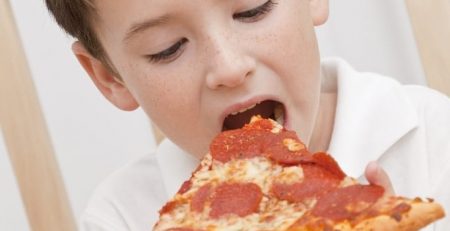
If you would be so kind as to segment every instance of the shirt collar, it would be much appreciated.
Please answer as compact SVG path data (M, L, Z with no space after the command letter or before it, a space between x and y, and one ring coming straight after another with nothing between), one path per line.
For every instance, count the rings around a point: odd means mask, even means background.
M418 119L414 108L408 99L404 91L399 83L392 79L371 73L360 73L351 68L345 61L335 58L324 59L322 63L322 75L325 81L334 81L337 89L337 105L334 126L331 140L328 152L332 154L342 168L348 175L355 176L361 176L368 162L379 159L388 149L410 131L418 126Z
M158 147L156 151L156 157L161 173L163 183L168 197L173 197L179 189L184 181L188 180L192 173L195 169L199 163L199 160L194 157L181 149L168 139L165 139Z

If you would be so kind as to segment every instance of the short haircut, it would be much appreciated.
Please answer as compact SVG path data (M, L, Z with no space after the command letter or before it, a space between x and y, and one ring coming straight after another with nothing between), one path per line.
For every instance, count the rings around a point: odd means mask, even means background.
M108 69L112 73L119 77L112 65L94 30L92 22L96 19L97 16L95 7L94 0L45 0L48 9L55 19L58 24L69 34L80 41L91 55L101 61Z

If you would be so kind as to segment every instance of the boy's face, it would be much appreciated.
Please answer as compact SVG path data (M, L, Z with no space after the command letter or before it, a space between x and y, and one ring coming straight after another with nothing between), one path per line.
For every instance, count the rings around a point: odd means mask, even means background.
M319 104L320 82L319 56L313 25L322 23L326 18L326 9L322 9L321 0L150 0L96 0L98 17L94 24L97 33L112 63L123 79L126 87L121 87L120 83L111 84L108 89L101 89L104 94L109 94L109 99L121 108L133 109L125 104L139 104L165 134L181 147L199 157L206 153L210 141L223 130L241 127L254 113L284 121L285 126L298 132L301 138L307 142L310 138ZM281 116L273 112L281 109ZM240 111L245 111L236 115L230 115ZM244 110L256 104L252 109Z

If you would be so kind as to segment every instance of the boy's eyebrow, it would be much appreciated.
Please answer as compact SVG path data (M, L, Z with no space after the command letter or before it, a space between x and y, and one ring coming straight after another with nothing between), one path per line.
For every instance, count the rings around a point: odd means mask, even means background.
M126 42L132 37L139 33L140 33L152 27L155 27L164 24L168 22L170 18L169 15L163 15L163 16L155 18L145 20L141 22L133 23L129 29L128 29L123 41Z

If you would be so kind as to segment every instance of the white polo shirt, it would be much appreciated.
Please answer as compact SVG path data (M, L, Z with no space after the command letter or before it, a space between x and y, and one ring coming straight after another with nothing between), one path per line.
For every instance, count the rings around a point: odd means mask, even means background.
M405 86L389 78L375 74L357 72L341 59L331 58L322 61L322 72L325 84L329 87L336 89L338 95L335 122L331 141L328 152L332 154L345 172L351 176L363 176L365 167L370 160L377 160L388 173L397 194L413 197L417 196L434 198L444 206L446 211L450 214L450 99L437 92L420 86ZM199 161L183 151L170 141L166 139L158 148L155 154L146 155L130 163L114 173L99 186L92 197L80 221L80 228L87 231L102 230L120 231L127 230L151 230L158 217L158 211L168 199L176 193L182 182L189 178L190 174L196 167ZM450 229L450 219L447 218L430 226L425 230L445 231Z

